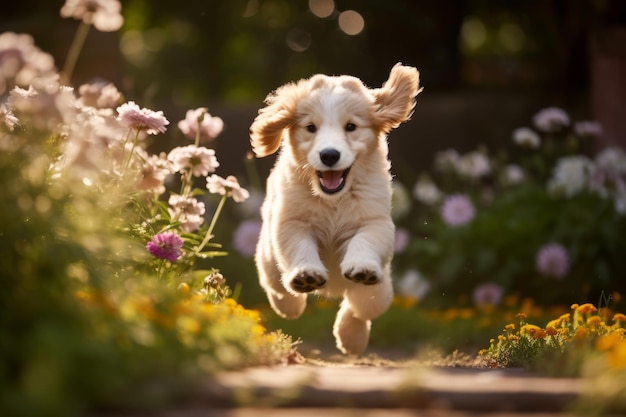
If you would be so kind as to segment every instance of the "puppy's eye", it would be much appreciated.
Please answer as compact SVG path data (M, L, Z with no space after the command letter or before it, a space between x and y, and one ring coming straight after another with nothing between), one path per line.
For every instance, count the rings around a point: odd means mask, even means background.
M345 130L349 132L356 130L357 126L353 123L347 123L345 127Z
M315 125L313 124L309 124L305 127L307 131L311 133L315 133L317 129Z

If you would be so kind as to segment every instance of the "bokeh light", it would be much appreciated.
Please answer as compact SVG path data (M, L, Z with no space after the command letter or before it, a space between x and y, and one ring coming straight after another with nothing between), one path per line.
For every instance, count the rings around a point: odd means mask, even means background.
M353 10L349 10L342 12L339 16L338 21L340 29L345 33L349 35L357 35L363 31L365 22L363 18L360 13Z
M334 0L309 0L309 8L314 15L320 18L325 18L330 16L334 12L335 8Z

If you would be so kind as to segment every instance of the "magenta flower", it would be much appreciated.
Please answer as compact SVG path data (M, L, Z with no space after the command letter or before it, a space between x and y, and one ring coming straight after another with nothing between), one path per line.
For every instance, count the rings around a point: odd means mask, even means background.
M562 278L569 272L569 258L566 249L561 245L557 243L551 243L553 244L548 244L542 247L537 254L536 259L536 267L539 272L547 276L557 278Z
M475 209L469 197L463 194L455 194L446 198L441 209L441 214L444 222L450 226L458 226L471 222L475 216Z
M146 247L149 252L154 256L161 259L165 259L174 262L182 255L182 250L183 240L175 232L162 232L153 236L152 240L147 243Z
M478 286L474 289L472 297L475 304L479 306L497 306L501 301L503 293L503 288L499 285L492 282L488 282Z
M256 247L258 242L261 229L261 220L246 220L241 222L235 231L233 237L233 245L237 251L246 256L253 256L256 250Z

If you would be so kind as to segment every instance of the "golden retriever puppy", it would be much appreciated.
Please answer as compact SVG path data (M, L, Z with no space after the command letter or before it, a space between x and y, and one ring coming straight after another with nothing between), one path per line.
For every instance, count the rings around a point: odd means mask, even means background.
M303 314L310 291L325 298L343 298L333 329L338 349L345 353L360 354L366 349L372 320L387 310L393 297L390 267L394 247L395 229L390 215L392 194L390 168L386 135L389 131L410 118L419 92L419 73L416 68L396 64L381 89L369 89L356 77L319 75L282 86L266 98L266 107L262 108L250 128L251 145L257 157L264 157L281 150L267 181L267 194L261 210L263 223L255 258L261 284L273 309L282 317L294 319Z

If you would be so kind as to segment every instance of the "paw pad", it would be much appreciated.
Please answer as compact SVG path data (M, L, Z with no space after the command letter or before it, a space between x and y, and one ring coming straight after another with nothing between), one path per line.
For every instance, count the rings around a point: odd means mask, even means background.
M381 280L377 274L373 271L370 270L356 271L351 270L343 274L348 280L366 285L373 285L378 284Z
M307 293L321 288L326 285L326 278L318 274L314 273L300 272L291 280L290 285L293 290L303 293Z

